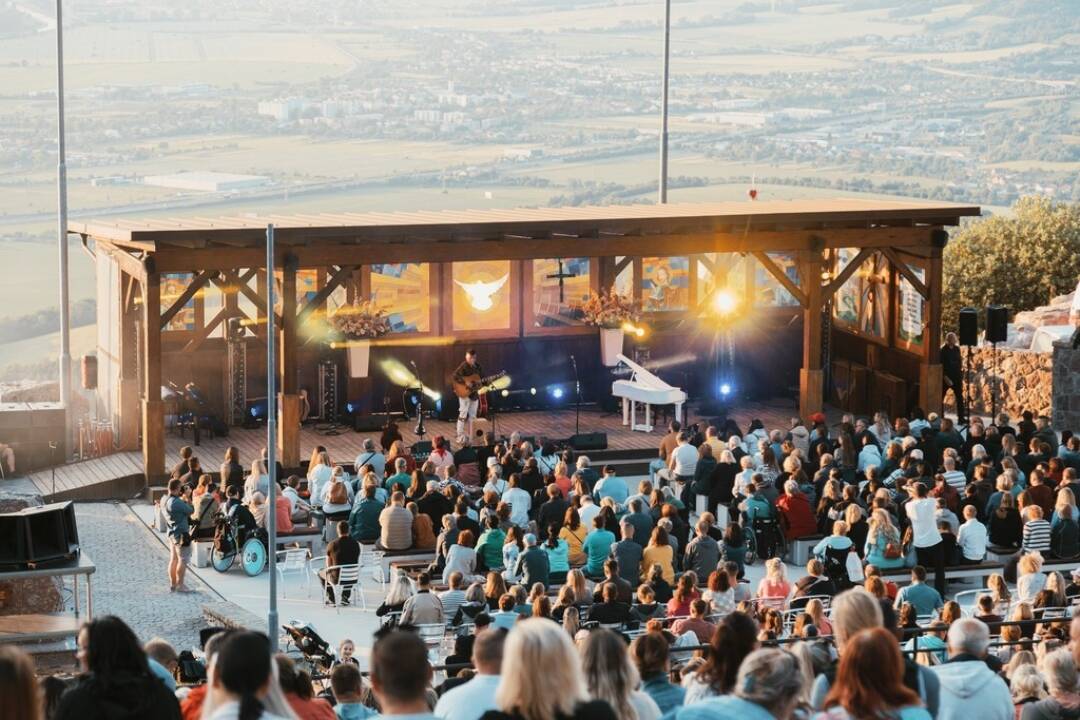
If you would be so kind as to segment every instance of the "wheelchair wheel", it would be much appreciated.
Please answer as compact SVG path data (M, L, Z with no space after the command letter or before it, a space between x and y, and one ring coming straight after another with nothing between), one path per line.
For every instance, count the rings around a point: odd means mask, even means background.
M748 528L744 527L744 545L746 549L744 564L748 566L754 564L757 558L757 544L756 535L752 528Z
M257 538L252 538L248 539L242 546L241 555L241 565L245 573L249 576L253 577L262 573L266 566L268 558L265 545Z
M225 543L226 547L224 550L219 549L216 543L211 552L211 564L218 572L223 573L227 572L232 566L235 560L237 554L236 549L236 541L235 534L231 534L229 542Z

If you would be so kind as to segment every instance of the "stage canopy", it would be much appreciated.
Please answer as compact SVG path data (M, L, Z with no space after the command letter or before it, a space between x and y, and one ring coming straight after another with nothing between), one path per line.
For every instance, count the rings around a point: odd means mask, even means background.
M391 300L396 327L441 344L477 339L485 326L455 310L458 275L505 268L506 324L493 326L493 338L515 338L536 332L551 335L596 332L588 328L561 324L559 302L547 309L530 298L546 278L560 278L552 290L562 302L567 279L583 277L575 291L627 286L639 299L652 271L685 278L670 296L692 306L723 263L752 262L778 298L802 315L802 363L799 378L799 406L804 417L823 407L822 326L833 317L886 348L902 347L918 360L918 404L929 410L940 409L941 252L948 238L943 229L980 213L980 208L946 203L857 199L814 200L428 212L237 216L223 218L78 220L68 223L96 255L98 266L99 358L106 404L119 430L121 445L134 448L141 431L146 476L157 479L164 471L163 346L171 367L199 362L220 374L225 359L224 326L232 317L244 320L251 342L265 340L266 297L265 234L268 223L275 226L275 275L281 290L274 310L280 333L280 456L288 467L299 462L297 355L306 341L297 330L314 314L327 312L328 303L352 302L375 292ZM219 298L212 307L206 297L211 289ZM196 352L209 348L218 354L204 358ZM885 301L876 300L880 287L889 292ZM577 260L573 274L563 270Z

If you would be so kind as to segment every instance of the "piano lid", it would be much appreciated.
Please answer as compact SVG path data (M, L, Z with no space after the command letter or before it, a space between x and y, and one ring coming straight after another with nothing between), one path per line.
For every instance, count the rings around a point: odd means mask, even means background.
M634 374L632 381L650 387L658 389L674 389L673 387L654 374L621 353L616 357L633 370Z

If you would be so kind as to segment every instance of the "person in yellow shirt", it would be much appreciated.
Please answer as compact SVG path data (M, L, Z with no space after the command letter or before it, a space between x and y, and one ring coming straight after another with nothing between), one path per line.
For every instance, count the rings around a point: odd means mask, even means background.
M655 563L661 566L664 580L670 584L675 581L674 562L674 552L669 542L667 531L662 527L657 526L653 531L648 544L644 549L642 563L642 575L646 576Z

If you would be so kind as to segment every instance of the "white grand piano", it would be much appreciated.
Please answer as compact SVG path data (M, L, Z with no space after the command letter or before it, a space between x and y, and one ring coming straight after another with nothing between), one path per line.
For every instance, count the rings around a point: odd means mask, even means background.
M683 406L687 399L686 393L682 390L672 386L622 354L618 354L618 360L632 370L630 379L619 379L612 383L612 395L622 399L623 425L630 425L631 430L649 432L653 431L651 405L675 405L675 419L681 423ZM644 423L637 423L637 404L644 404Z

